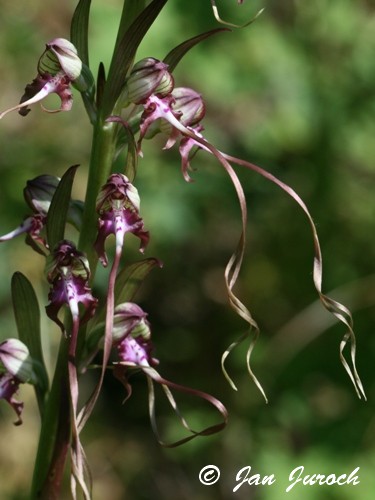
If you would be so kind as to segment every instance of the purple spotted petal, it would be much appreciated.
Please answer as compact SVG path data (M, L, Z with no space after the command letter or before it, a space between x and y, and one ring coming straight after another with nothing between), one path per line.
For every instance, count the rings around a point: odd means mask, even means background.
M22 223L22 224L12 231L0 237L0 242L8 241L19 235L24 233L29 234L31 238L46 247L46 242L40 235L41 230L43 229L46 221L46 216L41 214L36 214L26 218Z
M54 76L48 74L38 75L31 84L28 84L25 88L25 92L18 105L6 110L0 114L0 119L9 112L18 110L19 114L26 116L30 110L28 106L44 99L50 94L55 93L59 96L61 103L60 108L53 112L62 111L68 111L72 108L73 97L70 88L70 79L63 73L59 73Z
M17 401L15 398L15 394L18 390L20 381L15 377L10 374L8 372L0 374L0 399L3 399L9 403L16 413L19 419L15 423L16 426L22 424L21 414L24 406L22 402Z
M117 210L113 209L103 213L99 219L99 228L97 238L94 244L94 247L103 265L106 266L108 262L107 256L105 250L105 243L106 239L110 234L114 234L116 237L116 246L122 246L123 239L126 233L131 232L141 240L140 251L143 252L149 241L149 232L144 230L144 225L143 220L136 212L131 209L124 208Z
M151 341L147 340L140 336L136 338L127 335L117 346L119 359L122 365L141 367L144 366L152 366L158 364L157 360L151 356L153 348Z
M79 315L79 303L82 303L85 309L85 312L81 320L82 324L92 317L95 312L98 300L93 297L85 279L79 276L74 276L71 274L66 275L61 275L56 278L52 285L52 288L48 296L50 303L46 308L46 312L48 317L58 324L64 332L64 326L58 317L58 313L63 305L68 305L71 311L73 317L77 318Z

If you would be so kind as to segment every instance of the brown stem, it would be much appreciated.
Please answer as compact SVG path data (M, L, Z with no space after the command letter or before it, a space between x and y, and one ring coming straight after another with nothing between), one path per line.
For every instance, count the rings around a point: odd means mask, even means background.
M58 425L52 458L42 490L36 494L38 499L45 500L58 500L61 496L61 490L66 460L70 444L70 430L71 426L70 419L69 389L67 383L63 383L61 387L60 400L60 409L58 417ZM68 383L68 378L66 375L65 379Z

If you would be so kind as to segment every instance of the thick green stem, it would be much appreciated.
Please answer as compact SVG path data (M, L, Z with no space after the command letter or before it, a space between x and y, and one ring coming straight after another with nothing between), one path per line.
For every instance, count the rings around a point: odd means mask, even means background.
M92 275L94 276L98 259L93 246L97 233L97 224L96 201L97 196L100 189L105 183L111 171L116 145L116 141L117 123L98 121L94 128L90 167L86 195L82 226L79 243L79 249L87 254Z

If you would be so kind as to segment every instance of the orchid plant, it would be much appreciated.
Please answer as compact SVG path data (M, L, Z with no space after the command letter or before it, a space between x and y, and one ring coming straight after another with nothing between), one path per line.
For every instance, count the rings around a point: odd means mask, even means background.
M41 418L41 429L31 494L31 498L59 499L67 458L70 454L72 496L82 495L86 499L92 498L92 478L80 435L95 407L105 376L115 375L124 388L125 402L132 393L128 375L135 371L142 371L148 380L150 421L157 439L164 446L176 446L198 436L206 436L223 430L229 415L223 404L210 394L170 381L160 374L152 340L151 319L135 300L138 289L151 270L162 265L156 257L146 257L125 267L123 257L129 232L140 240L140 253L145 254L150 236L141 214L140 195L136 186L137 168L147 168L147 158L143 159L142 143L164 133L166 151L178 144L183 180L191 182L192 161L198 151L212 155L226 172L235 189L242 216L242 231L224 273L224 277L229 304L247 325L242 337L232 342L222 356L222 371L232 388L236 387L225 366L226 358L239 343L249 339L246 359L247 371L267 402L265 393L249 362L260 330L249 310L234 291L244 256L246 239L247 207L244 192L235 168L251 170L280 187L303 211L311 228L314 248L313 281L323 306L345 325L346 332L340 345L340 358L360 398L366 396L355 364L356 345L351 313L345 306L324 294L322 290L322 257L316 228L306 205L293 189L261 167L220 150L205 137L203 123L206 107L199 90L176 85L172 72L187 52L205 39L237 26L221 20L215 0L211 0L214 18L223 25L179 44L160 61L152 56L137 61L137 49L168 0L125 0L111 63L107 72L101 63L96 81L90 70L88 29L91 0L79 0L71 22L70 40L58 38L49 41L37 64L37 77L26 87L20 103L2 112L0 118L15 110L25 117L37 102L48 112L69 111L73 104L73 87L80 93L93 131L91 158L85 202L71 199L71 190L78 165L72 165L60 179L50 173L29 180L23 192L30 212L17 228L0 238L4 242L24 233L28 245L45 259L45 278L50 286L45 313L61 329L61 342L53 380L49 383L41 345L39 304L32 285L26 276L18 272L12 277L12 296L19 338L9 338L0 344L0 398L8 402L18 417L14 425L22 424L23 403L16 398L20 385L26 383L34 385ZM193 430L177 407L173 391L187 393L212 406L218 413L219 421L201 430ZM187 434L176 442L165 442L160 434L155 413L154 383L160 385ZM83 405L79 404L80 380L91 366L99 369L98 381L91 395ZM110 266L105 302L99 300L92 294L97 265ZM51 93L57 94L61 102L59 109L50 111L41 102ZM65 239L66 223L77 229L76 242ZM123 171L114 171L114 162L121 154L124 158ZM114 238L115 250L106 255L111 234ZM350 363L344 356L344 347L350 345ZM92 364L94 359L101 359L100 366ZM242 26L248 26L258 14Z

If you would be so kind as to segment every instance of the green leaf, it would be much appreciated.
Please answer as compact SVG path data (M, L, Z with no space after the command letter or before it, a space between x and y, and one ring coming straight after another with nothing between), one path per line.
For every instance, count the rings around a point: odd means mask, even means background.
M106 82L105 68L103 63L101 62L100 61L98 69L97 82L97 86L96 105L99 109L102 103L102 99Z
M115 291L115 306L125 302L132 302L134 299L144 280L151 270L157 267L162 267L162 262L155 258L148 258L128 266L119 273L116 280ZM96 315L89 325L90 329L87 344L87 350L90 352L96 349L101 338L103 337L105 328L105 306Z
M193 47L202 41L211 36L218 33L228 31L232 31L227 28L218 28L201 34L189 39L182 43L177 46L169 52L163 61L169 66L169 71L172 72L175 68L184 55Z
M136 294L140 288L145 278L151 270L157 267L161 268L162 264L161 261L155 258L148 258L124 268L117 276L115 288L115 304L117 305L125 302L129 302L133 301Z
M146 0L124 0L123 5L122 14L120 22L115 45L115 50L125 33L127 31L131 24L146 7Z
M95 82L93 77L89 68L88 30L89 24L89 19L91 0L80 0L73 15L71 25L71 40L77 49L79 56L83 64L81 76L72 84L81 92L82 99L91 123L94 124L97 119L97 111L95 103Z
M84 207L84 203L80 200L71 200L69 206L69 208L67 216L67 222L68 222L74 226L79 232L82 226L82 222Z
M89 13L90 13L91 0L80 0L73 15L71 25L71 34L70 32L71 41L77 49L79 57L86 66L89 66L88 36Z
M47 233L47 240L50 250L54 248L58 242L64 239L65 227L70 203L71 191L76 170L79 165L74 165L68 169L61 179L52 198L50 207L48 212L46 225Z
M126 161L124 169L124 173L128 178L130 182L134 181L136 174L138 162L138 156L137 146L133 132L129 124L120 117L118 116L113 116L109 118L108 117L107 121L120 123L122 127L119 131L117 138L116 147L116 158L126 144L127 146L127 154Z
M114 51L103 98L103 119L111 114L120 95L129 70L133 63L138 47L146 33L153 23L168 0L153 0L141 13L130 26L119 41Z
M38 383L35 387L36 394L40 411L42 412L45 395L48 388L48 377L44 362L41 342L40 321L40 311L38 301L32 285L28 279L20 272L15 272L12 277L11 287L13 307L19 338L28 348L31 356L35 362L34 367L38 379Z

